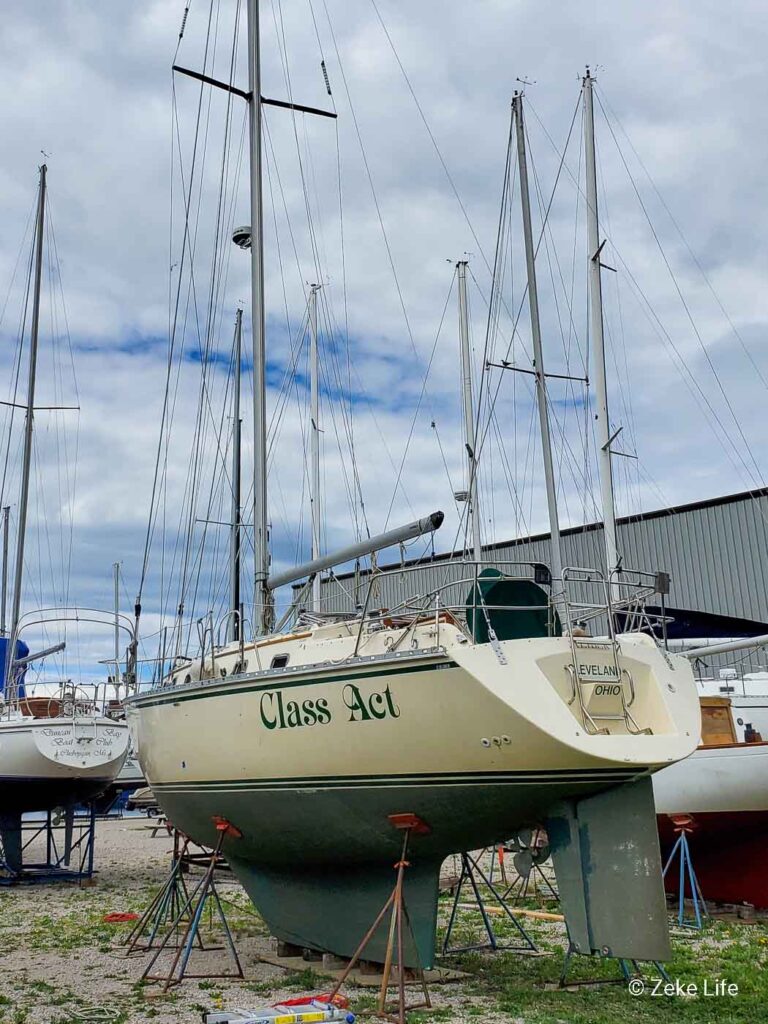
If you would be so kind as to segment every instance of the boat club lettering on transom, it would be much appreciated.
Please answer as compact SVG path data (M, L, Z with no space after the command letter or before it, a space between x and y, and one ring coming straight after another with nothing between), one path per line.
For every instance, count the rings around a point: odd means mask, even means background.
M262 694L260 704L260 715L263 726L270 730L329 724L334 716L326 697L312 698L301 700L286 699L281 691L267 691ZM388 684L383 692L375 691L366 696L357 685L351 683L344 686L341 697L349 722L375 721L387 718L398 718L401 713Z

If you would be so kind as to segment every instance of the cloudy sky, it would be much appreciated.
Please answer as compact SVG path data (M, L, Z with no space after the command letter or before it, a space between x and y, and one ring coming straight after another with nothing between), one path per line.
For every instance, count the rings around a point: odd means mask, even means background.
M452 494L463 482L454 262L469 253L471 328L484 443L481 487L484 540L548 528L528 376L482 370L484 354L531 368L516 176L502 255L505 271L490 329L488 312L513 92L524 79L546 368L583 377L588 346L580 77L586 64L596 67L598 156L605 262L618 271L604 274L612 422L628 455L616 468L618 512L624 515L764 484L768 231L764 188L767 18L763 4L698 2L548 4L484 0L471 4L274 0L262 3L263 94L337 111L337 122L265 109L266 282L271 440L270 499L274 564L285 565L308 554L306 346L300 346L308 283L322 282L324 542L329 548L442 507L447 520L435 544L445 550L464 534ZM243 140L245 104L170 73L172 61L228 80L238 2L193 0L181 42L182 2L91 3L6 0L0 44L3 156L0 162L0 359L6 400L13 400L24 281L39 163L46 158L61 296L46 275L38 403L79 405L80 412L39 413L25 607L68 598L89 606L110 604L112 562L123 563L123 605L131 604L139 584L165 390L169 334L175 338L168 439L143 599L148 631L176 604L186 522L193 523L188 580L195 579L204 530L206 543L194 610L199 616L223 597L225 530L192 521L228 516L229 365L235 308L245 304L245 348L250 344L247 255L221 240L249 218ZM598 518L589 394L582 385L550 383L563 524ZM194 481L197 503L190 518L187 500L200 398L201 352L208 361L202 414L205 436ZM3 502L17 506L18 426L16 416ZM232 80L246 87L243 11ZM250 472L249 384L244 385L244 477Z

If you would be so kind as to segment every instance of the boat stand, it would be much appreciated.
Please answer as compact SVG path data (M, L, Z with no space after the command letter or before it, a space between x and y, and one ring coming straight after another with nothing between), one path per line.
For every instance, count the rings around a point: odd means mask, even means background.
M627 984L634 979L645 980L640 965L640 961L610 957L602 958L613 960L618 964L621 976L613 978L602 978L586 979L567 981L567 973L574 955L580 955L578 950L569 942L559 981L559 988L572 988L593 987L601 985L620 984ZM664 981L669 981L669 976L661 961L651 961L661 977Z
M508 885L508 881L505 863L505 848L503 844L499 844L491 847L489 878L493 882L496 863L498 858L499 874L503 885Z
M162 983L164 993L173 986L180 984L185 977L201 979L208 978L225 978L231 980L244 980L244 973L242 967L215 882L215 872L222 859L221 850L225 838L241 838L241 832L224 819L214 819L218 836L216 844L210 854L205 873L190 894L183 901L179 899L177 912L144 971L140 980ZM187 969L196 942L199 950L203 948L199 932L204 910L209 901L215 909L222 927L227 949L235 970L227 972L193 973ZM176 949L169 970L153 973L153 969L166 949ZM184 926L180 941L172 946L171 941ZM206 953L225 947L205 947ZM169 888L167 884L161 892L168 890L167 900L171 899ZM174 865L183 863L180 856Z
M490 949L494 952L501 950L520 952L538 952L534 941L512 912L506 902L505 895L500 894L479 864L469 853L461 853L461 871L455 893L449 920L443 941L442 955ZM484 943L448 948L460 903L463 885L465 881L469 882L476 903L481 915L488 941ZM493 928L480 887L480 883L484 884L503 913L513 925L523 941L523 945L500 944Z
M694 820L687 816L673 819L678 837L663 869L664 879L679 852L678 905L678 926L698 930L703 928L702 916L710 916L694 869L687 836L694 830ZM685 896L686 888L690 889L694 916L692 920L685 920Z
M514 902L521 902L529 897L542 897L547 900L559 901L559 894L538 864L534 863L528 875L519 874L508 886L503 895L504 900L510 899ZM548 894L540 890L548 890Z
M176 928L175 943L170 937L165 944L166 948L179 948L182 925L186 928L192 917L191 910L184 911L191 905L190 895L185 876L189 866L188 851L190 839L178 830L174 830L174 844L171 871L163 885L158 889L149 905L123 942L126 947L126 957L138 952L142 953L153 949L160 929L169 921L174 923ZM194 942L201 951L206 948L197 929Z
M0 839L0 885L46 883L59 881L82 882L91 879L94 873L94 856L96 821L96 810L95 801L84 806L84 813L75 813L75 808L69 808L64 812L63 819L48 811L43 821L19 821L14 852L4 850ZM45 846L45 860L24 863L24 857L36 842L43 842Z
M328 997L328 1002L332 1003L373 937L389 911L390 917L384 965L377 1009L373 1016L391 1021L395 1024L406 1024L406 1013L412 1010L431 1007L431 1002L423 968L405 903L404 886L405 869L410 866L407 857L411 833L424 834L429 827L415 815L408 814L389 815L390 824L404 832L402 849L400 858L394 866L397 871L395 885L392 892L351 958ZM406 969L403 965L403 939L404 925L410 934L418 964L415 972L423 993L423 1001L406 1006L405 997ZM395 942L396 946L398 999L396 1007L387 1007L387 994L395 956Z

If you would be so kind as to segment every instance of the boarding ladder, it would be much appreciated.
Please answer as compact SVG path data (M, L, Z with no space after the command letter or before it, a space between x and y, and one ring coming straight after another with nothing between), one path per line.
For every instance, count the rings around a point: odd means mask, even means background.
M570 644L572 660L566 667L571 689L568 707L577 704L585 730L591 735L610 735L609 722L622 722L628 733L635 735L651 735L653 730L638 725L630 710L636 698L635 684L630 671L621 664L621 646L616 637L609 589L602 578L596 580L591 572L589 578L571 577L570 583L592 582L601 584L604 591L608 623L608 637L579 636L575 628L578 617L567 598L568 573L584 574L585 570L567 570L563 572L565 612L568 624L566 630ZM616 698L615 709L589 707L598 685L607 686L616 691L610 695ZM607 669L607 674L599 680L590 670L596 668ZM598 656L598 665L588 663L590 654Z

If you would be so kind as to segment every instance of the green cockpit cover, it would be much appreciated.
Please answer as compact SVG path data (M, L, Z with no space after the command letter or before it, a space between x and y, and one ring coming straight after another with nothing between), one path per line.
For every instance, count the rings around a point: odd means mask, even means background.
M467 599L467 622L475 642L484 643L489 641L489 621L498 640L519 639L562 635L561 625L556 612L549 608L549 599L545 590L533 581L507 578L496 569L488 568L480 573L477 584L471 589Z

